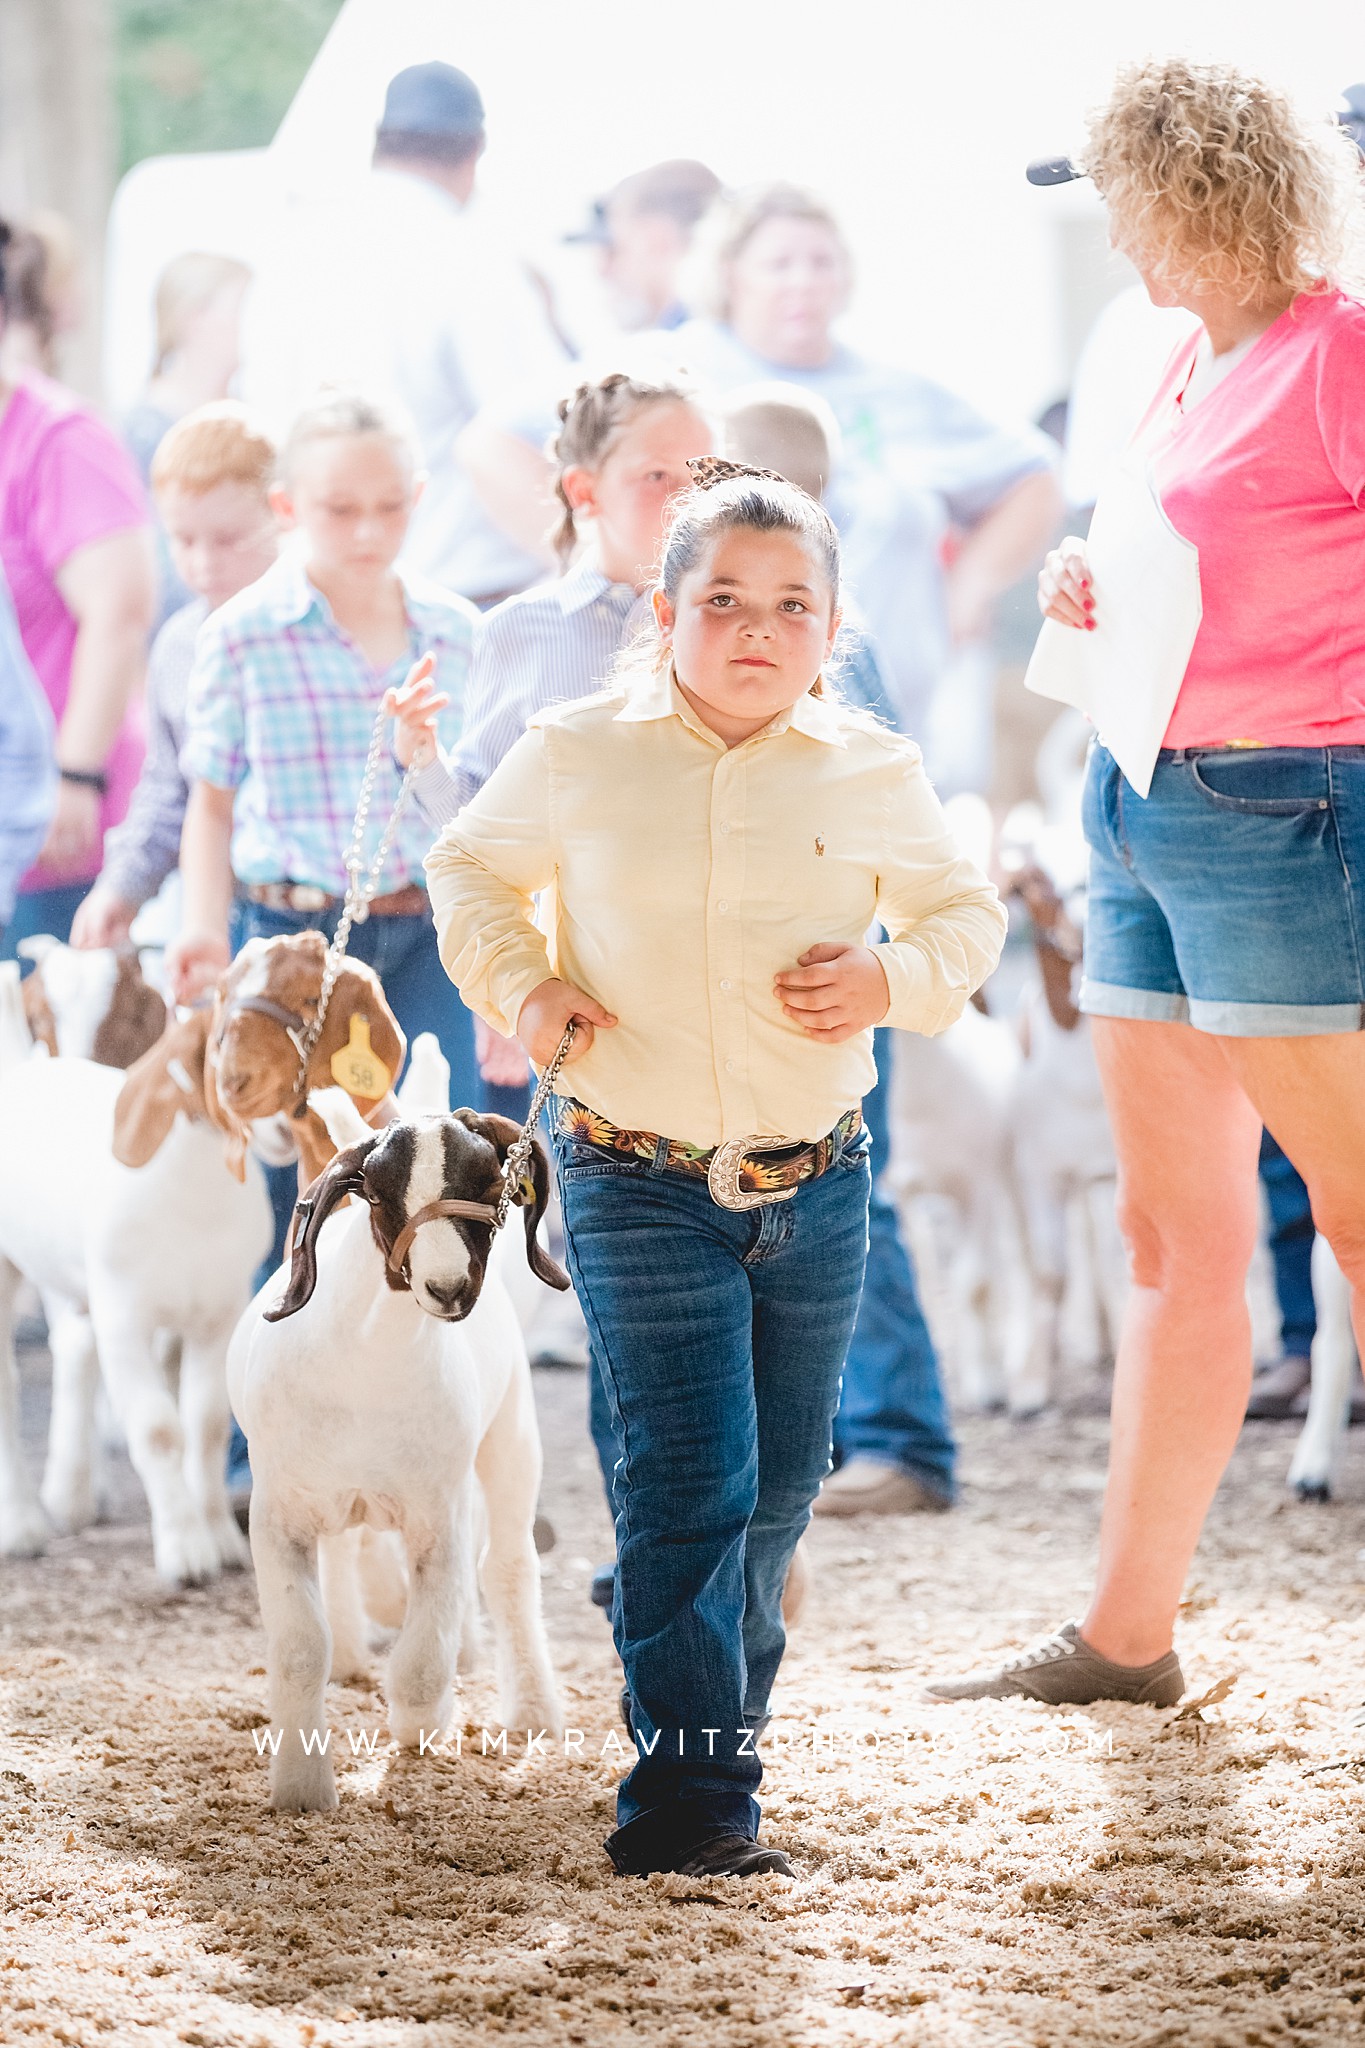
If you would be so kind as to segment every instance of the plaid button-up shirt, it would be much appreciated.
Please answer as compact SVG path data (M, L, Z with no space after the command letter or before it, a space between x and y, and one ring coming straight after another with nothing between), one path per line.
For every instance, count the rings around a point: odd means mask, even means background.
M361 649L338 627L324 599L290 556L211 616L200 632L189 690L187 736L181 759L186 776L236 791L231 859L235 875L244 884L289 880L341 894L346 885L345 859L377 707L386 688L401 683L411 663L430 651L436 657L435 684L452 700L440 720L441 738L450 745L457 739L479 616L467 601L405 575L403 579L409 631L409 647L385 673L375 671ZM423 860L431 838L415 805L402 818L378 887L383 894L423 880ZM373 851L398 794L401 775L387 747L381 753L372 799L366 852Z

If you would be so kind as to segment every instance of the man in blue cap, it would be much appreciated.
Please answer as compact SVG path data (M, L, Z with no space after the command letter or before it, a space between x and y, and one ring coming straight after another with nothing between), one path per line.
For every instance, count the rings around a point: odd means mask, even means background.
M375 137L371 172L359 191L296 204L262 263L246 312L243 395L283 434L293 415L324 384L366 387L397 399L414 423L427 479L404 550L404 564L486 607L540 577L541 562L498 528L479 501L455 453L456 437L481 406L532 385L557 382L566 360L530 274L481 216L475 193L478 163L486 142L484 105L477 87L465 73L442 62L407 67L390 81Z

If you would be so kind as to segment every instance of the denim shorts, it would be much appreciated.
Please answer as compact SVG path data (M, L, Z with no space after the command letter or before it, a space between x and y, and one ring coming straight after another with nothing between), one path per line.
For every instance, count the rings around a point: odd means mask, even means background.
M1083 810L1090 865L1081 1007L1089 1015L1184 1022L1212 1034L1244 1037L1309 1035L1360 1030L1365 1017L1365 746L1162 749L1147 799L1138 796L1106 749L1096 741L1088 763Z

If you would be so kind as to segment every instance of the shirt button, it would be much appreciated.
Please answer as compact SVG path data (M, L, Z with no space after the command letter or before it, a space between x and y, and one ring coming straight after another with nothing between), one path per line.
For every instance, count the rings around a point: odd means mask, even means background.
M719 913L723 914L727 912L728 908L728 902L724 899L720 899L717 904L717 909Z
M723 835L728 835L731 831L731 825L729 821L722 821L719 829Z
M735 1069L735 1062L732 1058L725 1061L725 1071L728 1073L733 1073Z
M719 983L720 989L724 992L729 992L732 986L730 978L722 978Z

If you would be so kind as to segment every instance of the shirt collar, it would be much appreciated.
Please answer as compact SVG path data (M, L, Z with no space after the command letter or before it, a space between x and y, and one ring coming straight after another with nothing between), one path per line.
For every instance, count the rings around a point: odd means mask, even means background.
M577 613L599 598L607 595L618 596L628 611L636 602L637 594L630 585L611 583L596 563L590 558L579 563L560 579L558 592L561 609L567 617Z
M333 624L331 611L324 598L308 579L301 554L287 549L266 574L270 587L268 600L272 616L281 624L297 624L314 615ZM429 627L440 628L447 623L451 609L458 601L440 592L434 602L423 596L420 581L414 588L414 581L399 562L394 568L403 589L405 609L409 622L424 630Z
M699 720L679 690L670 664L666 669L631 681L624 706L615 715L615 722L648 722L674 716L713 745L725 744ZM842 727L841 706L837 700L816 697L807 692L795 705L777 714L763 730L763 736L775 737L792 728L809 738L845 748L848 744Z

